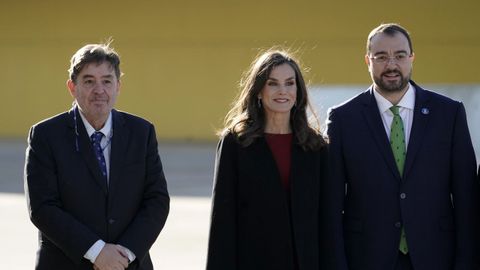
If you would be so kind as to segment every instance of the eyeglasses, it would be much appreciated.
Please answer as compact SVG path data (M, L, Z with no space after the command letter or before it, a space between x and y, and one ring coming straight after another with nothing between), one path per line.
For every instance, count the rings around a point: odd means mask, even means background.
M398 53L391 57L384 54L376 55L372 57L369 57L374 63L379 64L383 64L387 63L391 60L395 62L400 64L405 63L411 56L412 58L412 54L402 53Z

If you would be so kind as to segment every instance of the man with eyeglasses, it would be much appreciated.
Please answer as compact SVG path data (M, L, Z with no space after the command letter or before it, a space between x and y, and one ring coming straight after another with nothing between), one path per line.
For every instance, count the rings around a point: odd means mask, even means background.
M462 103L424 89L411 80L414 55L409 33L398 24L382 24L371 31L368 37L365 60L373 82L369 89L346 102L329 110L328 133L330 141L330 177L325 183L324 192L325 218L327 226L325 240L331 264L325 269L374 270L396 270L404 269L427 270L478 269L477 259L478 245L478 208L479 187L476 177L476 160L467 124L465 110Z
M112 109L120 90L120 60L118 54L107 44L89 44L78 50L71 59L67 87L74 100L73 109L33 125L29 134L25 168L25 190L30 218L39 231L39 246L35 270L70 269L94 270L115 269L136 269L149 270L153 269L149 251L163 227L169 211L169 197L164 174L158 151L154 125L139 117Z

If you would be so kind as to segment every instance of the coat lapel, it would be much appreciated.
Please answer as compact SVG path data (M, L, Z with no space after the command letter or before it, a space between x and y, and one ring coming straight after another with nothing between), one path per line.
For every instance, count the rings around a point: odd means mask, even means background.
M94 179L106 194L108 192L107 188L107 184L101 173L100 168L95 156L93 148L85 127L81 118L78 111L74 111L77 109L73 109L68 113L71 121L68 121L72 131L73 143L75 149L78 142L78 151L82 157L91 173Z
M252 154L257 152L259 157L265 157L258 160L263 163L261 166L265 168L264 172L273 172L268 174L271 177L266 177L266 179L275 179L275 186L278 186L278 190L283 190L280 173L275 160L272 152L267 142L265 136L257 139L258 141L256 149L252 150Z
M288 212L288 199L285 191L282 184L280 172L279 170L272 152L267 142L265 137L257 138L257 142L251 145L256 146L251 149L251 153L255 158L256 162L260 163L258 167L263 168L259 173L263 173L263 179L265 187L271 188L269 196L270 196L275 200L283 202L287 214ZM290 180L292 179L290 175Z
M296 217L302 212L302 203L297 203L302 197L307 195L302 192L305 192L305 182L301 183L300 181L306 181L312 178L308 175L312 173L308 168L309 161L306 159L308 158L305 153L297 143L293 143L292 148L291 157L290 182L290 196L291 210L292 222L294 222L301 219ZM307 184L309 188L313 187ZM291 224L296 228L295 224Z
M116 191L119 184L119 180L121 176L121 169L123 165L123 159L126 153L128 145L129 131L125 126L125 121L122 115L116 110L112 110L113 130L113 135L111 144L110 161L109 193L110 191L109 200L111 200L114 196Z
M379 111L373 92L373 86L370 89L363 93L363 99L364 107L363 114L367 124L370 129L375 142L385 161L392 172L399 181L401 178L396 165L387 135Z
M407 147L407 152L404 171L404 175L407 176L409 171L413 165L415 157L422 143L427 127L429 116L431 113L431 109L428 103L429 99L428 97L428 93L424 90L411 81L410 83L414 86L416 90L415 97L415 103L413 120L411 132L410 133L409 144Z

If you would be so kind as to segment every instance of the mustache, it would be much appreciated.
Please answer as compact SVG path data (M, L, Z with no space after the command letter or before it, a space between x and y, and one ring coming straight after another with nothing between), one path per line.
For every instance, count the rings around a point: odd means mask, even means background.
M391 69L393 70L388 70L382 73L381 72L381 76L388 75L386 74L391 74L393 73L398 75L403 76L401 72L397 69Z

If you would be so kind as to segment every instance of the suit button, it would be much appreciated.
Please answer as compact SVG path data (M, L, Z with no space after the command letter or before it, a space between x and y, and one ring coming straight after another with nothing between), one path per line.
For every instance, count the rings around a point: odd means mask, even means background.
M401 199L405 199L406 198L406 194L405 193L401 193L400 196Z
M115 220L114 219L110 219L109 218L108 223L111 224L115 223Z
M396 228L401 228L401 222L396 222L395 225Z

